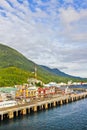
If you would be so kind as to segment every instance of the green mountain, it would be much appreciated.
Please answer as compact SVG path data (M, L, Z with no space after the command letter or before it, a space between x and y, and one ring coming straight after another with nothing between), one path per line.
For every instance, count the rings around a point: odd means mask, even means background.
M41 65L41 67L42 67L50 72L59 76L65 77L74 78L83 79L80 77L78 77L67 74L63 72L56 68L50 69L52 68L46 67L48 66Z
M62 82L67 82L68 80L79 81L84 80L86 79L72 78L74 77L61 76L59 73L59 75L51 71L48 70L50 69L47 69L42 66L38 65L33 62L29 60L20 53L17 51L7 46L0 44L0 86L12 86L16 84L20 84L27 83L27 80L32 77L34 77L34 72L33 74L36 65L37 71L37 78L41 80L46 83L51 81Z
M26 70L33 71L34 65L34 63L33 62L29 60L20 53L17 51L7 46L0 44L0 68L15 67L20 68L24 70Z

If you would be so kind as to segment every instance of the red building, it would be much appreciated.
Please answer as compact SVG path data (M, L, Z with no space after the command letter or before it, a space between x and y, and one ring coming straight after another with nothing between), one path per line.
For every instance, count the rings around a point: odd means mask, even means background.
M48 87L44 88L38 88L38 97L48 97L50 95L54 95L55 93L55 87Z
M50 89L48 88L38 88L38 97L45 97L45 96L50 94Z

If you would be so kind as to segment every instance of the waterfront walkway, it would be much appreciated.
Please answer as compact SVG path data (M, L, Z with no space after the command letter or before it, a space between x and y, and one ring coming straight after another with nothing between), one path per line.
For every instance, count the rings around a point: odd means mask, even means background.
M79 100L87 97L87 92L85 92L78 94L66 95L58 97L49 98L45 98L42 100L35 100L32 102L27 103L14 106L15 107L11 107L0 109L0 120L9 119L11 119L18 116L23 115L30 114L32 112L36 112L42 110L48 109L52 107L56 107L56 106L65 104Z

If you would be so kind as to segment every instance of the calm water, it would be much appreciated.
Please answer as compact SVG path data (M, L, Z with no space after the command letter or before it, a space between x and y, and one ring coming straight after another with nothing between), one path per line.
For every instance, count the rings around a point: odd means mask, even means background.
M83 88L87 89L87 85L74 85L70 86L70 88Z
M43 111L29 115L22 117L7 121L0 123L0 130L87 130L87 99L84 99L77 101L69 104L58 107Z

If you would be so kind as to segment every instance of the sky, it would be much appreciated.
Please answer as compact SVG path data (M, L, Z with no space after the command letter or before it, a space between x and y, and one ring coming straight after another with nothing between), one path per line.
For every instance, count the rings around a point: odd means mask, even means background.
M47 66L53 68L57 68L66 73L71 75L83 77L87 77L87 0L0 0L0 43L2 43L11 47L19 51L20 52L30 60L31 60L38 64Z

